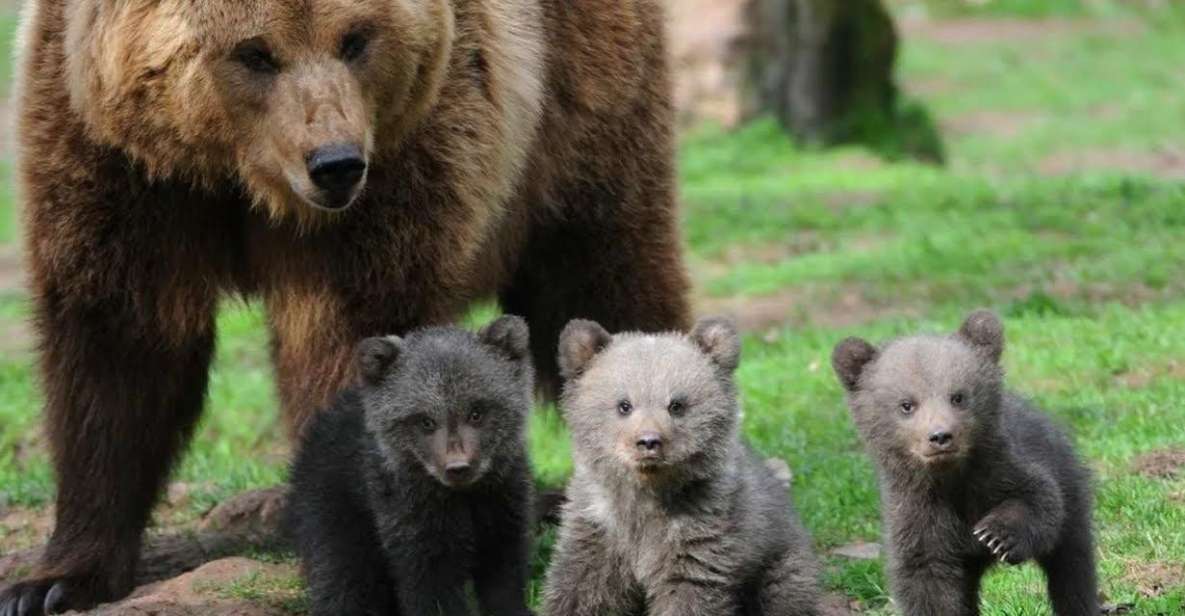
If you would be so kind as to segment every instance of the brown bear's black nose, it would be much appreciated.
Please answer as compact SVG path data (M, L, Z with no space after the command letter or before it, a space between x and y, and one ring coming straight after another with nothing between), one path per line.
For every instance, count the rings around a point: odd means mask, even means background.
M335 144L316 149L307 157L307 166L310 177L316 186L326 192L331 203L325 204L330 207L342 207L349 199L352 192L361 180L367 168L367 164L359 147L351 144Z
M953 438L952 434L948 431L944 430L936 430L929 435L929 440L931 444L939 448L943 449L947 448L951 445Z
M639 450L648 453L656 453L660 451L662 446L662 438L656 433L644 433L637 438L636 446Z

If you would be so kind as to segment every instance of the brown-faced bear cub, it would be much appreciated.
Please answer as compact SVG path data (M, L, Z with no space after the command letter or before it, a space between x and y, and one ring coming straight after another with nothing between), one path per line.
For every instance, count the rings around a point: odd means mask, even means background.
M370 338L359 344L358 365L363 384L341 394L333 406L315 417L292 466L288 524L303 563L314 615L322 616L376 615L457 616L471 614L466 586L471 580L484 615L525 616L532 483L525 438L526 419L531 406L533 381L526 322L517 317L503 317L476 334L453 328L425 328L402 338Z
M543 612L548 616L809 616L819 613L818 567L807 534L798 521L785 487L738 436L739 408L733 374L739 360L740 342L734 327L724 320L702 320L689 335L627 333L614 336L591 321L572 321L561 335L559 363L565 382L562 399L563 411L572 433L575 474L570 483L555 555L544 589Z
M892 341L878 349L862 339L846 339L835 348L832 360L860 434L878 469L893 597L905 616L951 616L979 614L979 579L996 560L1015 565L1034 558L1045 571L1054 612L1059 616L1082 616L1099 614L1091 525L1091 494L1089 473L1076 457L1066 436L1028 402L1004 388L1000 359L1005 344L1002 324L992 312L976 311L953 336L921 335Z

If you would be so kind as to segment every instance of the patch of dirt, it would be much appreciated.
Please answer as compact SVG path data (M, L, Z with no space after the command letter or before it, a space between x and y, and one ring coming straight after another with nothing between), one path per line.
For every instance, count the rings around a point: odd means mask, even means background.
M880 557L882 553L882 548L879 543L871 542L859 542L832 549L831 554L854 560L874 560Z
M679 0L667 2L668 28L674 77L675 104L682 124L691 125L707 120L733 127L740 120L742 107L738 84L739 76L735 67L736 46L745 35L746 27L742 14L747 0Z
M1106 171L1148 175L1161 178L1176 180L1185 179L1185 149L1175 148L1152 151L1142 150L1097 148L1089 149L1069 150L1053 154L1040 161L1037 166L1040 173L1049 176L1057 176L1089 171Z
M839 191L829 193L823 198L826 205L833 210L841 212L846 210L873 206L882 203L885 199L885 194L874 191Z
M1130 583L1135 586L1142 595L1149 598L1156 598L1173 589L1185 586L1185 563L1180 563L1133 561L1128 561L1125 565L1124 577Z
M828 593L823 600L822 612L823 616L849 616L862 611L860 602L837 593Z
M1146 477L1158 479L1170 479L1185 475L1185 449L1177 448L1172 448L1145 453L1134 458L1131 464L1133 472Z
M286 582L296 575L296 569L290 565L267 564L244 558L228 558L208 563L193 571L170 580L145 586L138 589L126 600L100 607L91 613L100 615L139 614L158 616L221 615L232 616L267 616L289 614L283 604L300 600L300 591Z
M0 293L20 291L25 288L25 273L19 248L14 245L0 245Z
M692 257L692 274L698 280L703 282L726 275L736 266L749 263L766 264L775 264L797 256L827 249L827 244L815 233L801 232L784 241L760 243L731 244L709 259L699 259Z
M944 45L1039 42L1057 36L1090 34L1117 37L1131 37L1141 35L1148 28L1137 20L1099 20L1077 19L964 18L932 20L915 18L900 21L899 26L905 38L918 38Z
M1157 380L1164 379L1185 381L1185 362L1173 360L1166 364L1151 366L1145 366L1117 375L1114 380L1125 387L1136 389L1145 388Z
M52 508L41 510L22 508L14 508L0 511L0 554L9 554L41 544L48 536L53 526L53 512ZM3 559L0 557L0 578L3 578Z
M702 297L696 301L698 314L719 314L733 318L744 332L766 332L788 324L830 327L844 327L867 323L891 316L919 316L919 307L881 303L872 299L860 285L837 283L828 286L827 292L807 287L788 290L766 296Z
M955 136L978 135L990 135L995 137L1012 138L1018 136L1026 129L1042 121L1045 116L1035 113L1011 111L981 110L958 115L944 120L940 122L944 134Z

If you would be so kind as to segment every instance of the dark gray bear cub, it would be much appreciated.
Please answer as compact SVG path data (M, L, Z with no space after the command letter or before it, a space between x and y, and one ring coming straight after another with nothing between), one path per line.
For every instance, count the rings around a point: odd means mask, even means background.
M702 320L689 335L610 334L594 322L573 320L560 335L559 365L565 381L561 403L572 434L575 474L568 487L556 551L544 588L542 609L547 616L758 616L814 615L819 613L818 566L807 535L797 519L785 487L738 437L739 409L733 375L739 361L740 339L729 321Z
M844 387L857 428L878 469L893 597L905 616L950 616L979 614L979 579L995 561L1016 564L1035 559L1045 571L1054 612L1060 616L1081 616L1099 614L1091 525L1091 496L1088 472L1076 458L1067 437L1029 403L1004 388L1000 359L1004 346L1003 326L997 317L986 310L970 314L958 332L949 336L921 335L893 341L878 349L862 339L846 339L833 350L833 366Z
M303 562L314 615L462 615L471 613L467 584L471 581L483 614L526 616L525 593L527 583L532 482L525 437L526 422L532 399L533 380L526 323L518 317L503 317L476 334L453 328L426 328L405 337L371 338L360 343L357 359L362 384L341 394L334 405L313 419L292 467L288 526Z

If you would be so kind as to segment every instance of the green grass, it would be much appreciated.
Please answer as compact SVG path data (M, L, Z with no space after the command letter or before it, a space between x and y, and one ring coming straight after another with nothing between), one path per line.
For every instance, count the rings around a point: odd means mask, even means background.
M946 168L883 158L858 146L821 151L798 149L767 120L733 131L704 127L684 136L679 162L688 253L699 296L711 302L787 298L787 324L746 336L739 379L745 402L744 433L762 453L787 459L795 472L795 501L822 554L851 541L878 541L879 521L872 468L860 448L827 359L834 343L848 334L880 339L920 330L949 331L969 309L988 305L1004 314L1009 336L1005 361L1012 386L1031 396L1071 432L1095 473L1100 573L1109 602L1135 604L1134 615L1176 614L1185 609L1185 581L1174 581L1157 596L1144 596L1129 571L1136 563L1185 563L1185 477L1157 480L1132 473L1132 459L1149 451L1185 446L1185 247L1185 185L1154 165L1087 164L1050 178L1051 162L1067 156L1122 152L1133 160L1175 149L1185 131L1185 97L1176 77L1185 62L1185 22L1165 10L1145 20L1131 3L1077 0L999 0L978 5L933 0L926 9L933 14L1024 17L1042 16L1121 17L1146 28L1052 30L1038 41L991 40L945 45L925 39L906 40L899 68L905 92L945 130ZM239 490L282 482L288 449L279 426L263 315L257 306L228 303L219 321L219 342L207 413L175 479L194 485L191 506L195 513ZM52 497L52 478L37 421L40 401L31 354L5 351L0 356L0 503L40 508ZM984 586L985 615L1047 615L1039 570L1028 566L994 572ZM882 561L855 562L827 556L827 585L877 614L891 613ZM540 483L558 486L572 470L568 439L557 413L548 407L532 416L530 446ZM228 596L269 601L279 595L285 609L302 610L288 579L275 583L250 579L225 590ZM0 334L28 319L28 305L19 293L0 291ZM0 250L16 236L10 199L0 198ZM531 592L536 597L555 533L541 537ZM475 327L497 312L486 304L465 321ZM0 19L0 37L11 33L10 23Z

